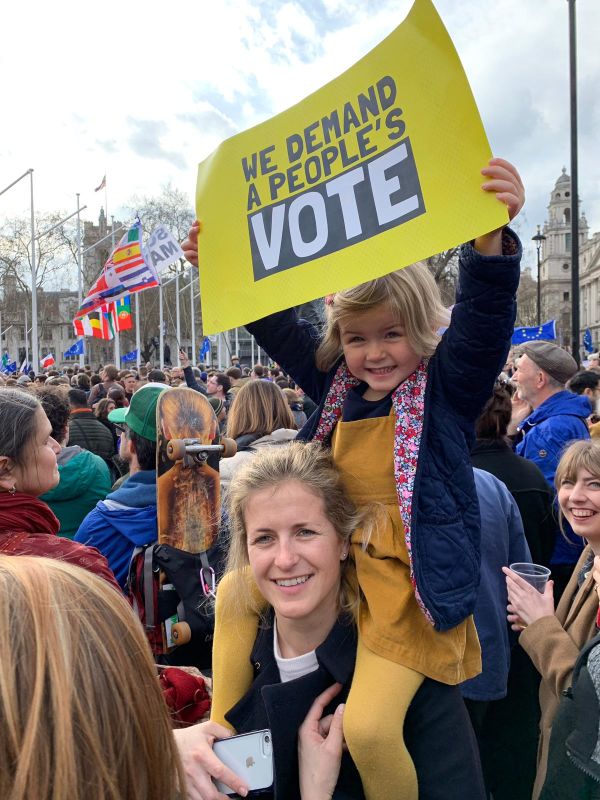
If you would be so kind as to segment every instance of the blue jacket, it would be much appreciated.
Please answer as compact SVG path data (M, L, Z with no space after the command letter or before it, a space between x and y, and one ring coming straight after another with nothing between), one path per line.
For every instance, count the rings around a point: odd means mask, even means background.
M474 422L492 392L493 385L506 360L514 327L521 247L516 235L508 231L515 254L503 256L481 256L470 243L462 246L459 261L459 283L451 323L429 363L422 438L413 492L412 524L413 561L417 588L439 631L451 629L473 612L479 583L480 533L479 509L469 453L474 441ZM327 394L339 363L326 374L315 367L315 354L319 341L318 330L288 309L245 326L273 360L282 366L319 406L297 438L308 440L314 436Z
M475 608L474 617L482 652L482 673L460 685L463 696L469 699L481 701L497 700L506 697L511 645L509 629L506 616L507 597L506 580L501 568L515 562L531 562L531 555L525 537L521 517L515 501L504 484L492 474L475 468L474 473L481 515L481 579Z
M129 477L118 490L107 495L104 501L98 502L96 506L84 519L75 537L75 541L97 548L106 558L120 586L125 587L130 561L135 548L155 542L157 538L156 476L155 470L143 470Z
M574 440L591 438L586 420L592 412L592 405L588 397L563 390L548 398L523 421L519 427L523 434L523 439L516 447L517 454L530 460L537 464L549 484L554 488L554 477L559 460L565 447Z

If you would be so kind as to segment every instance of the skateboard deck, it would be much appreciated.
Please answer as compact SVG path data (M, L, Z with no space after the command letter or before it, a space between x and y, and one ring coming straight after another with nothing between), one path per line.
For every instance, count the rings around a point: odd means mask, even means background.
M216 542L220 520L220 492L219 461L221 456L235 453L235 443L219 437L217 420L212 406L203 395L188 387L177 387L161 394L157 404L157 496L158 542L193 553L205 552Z

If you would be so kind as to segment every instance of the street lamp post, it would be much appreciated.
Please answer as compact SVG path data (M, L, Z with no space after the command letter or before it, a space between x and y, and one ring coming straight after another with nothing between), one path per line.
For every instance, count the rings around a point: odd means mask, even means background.
M37 285L36 287L37 275L35 245L34 197L33 192L33 170L31 167L17 179L0 191L0 195L3 194L29 175L30 181L30 215L31 237L31 262L32 284L32 353L33 351L32 364L33 368L37 373L38 367L37 319ZM27 340L27 326L25 326L25 340Z
M579 218L578 195L578 150L577 99L577 74L576 67L577 63L576 42L576 0L567 0L569 7L569 62L570 106L570 136L571 158L571 290L572 354L579 366L580 360L580 320L579 297Z
M540 232L540 225L537 225L537 234L532 237L532 240L536 243L537 257L537 326L541 326L541 250L542 244L547 238Z

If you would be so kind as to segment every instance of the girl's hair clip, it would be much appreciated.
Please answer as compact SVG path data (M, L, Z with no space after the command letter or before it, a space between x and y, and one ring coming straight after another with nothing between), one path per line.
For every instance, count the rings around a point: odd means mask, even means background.
M333 293L326 296L325 297L325 303L328 307L329 306L333 305L335 297L335 293Z

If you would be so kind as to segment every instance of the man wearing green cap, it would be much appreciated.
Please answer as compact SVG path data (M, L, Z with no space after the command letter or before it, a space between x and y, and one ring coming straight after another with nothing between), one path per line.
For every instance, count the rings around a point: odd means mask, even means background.
M120 456L129 463L129 476L121 486L96 505L83 521L75 537L76 541L95 547L106 557L120 585L124 588L132 555L135 548L152 543L157 540L156 457L156 406L159 394L170 389L163 384L149 383L140 388L133 396L130 405L110 412L109 419L121 429Z

